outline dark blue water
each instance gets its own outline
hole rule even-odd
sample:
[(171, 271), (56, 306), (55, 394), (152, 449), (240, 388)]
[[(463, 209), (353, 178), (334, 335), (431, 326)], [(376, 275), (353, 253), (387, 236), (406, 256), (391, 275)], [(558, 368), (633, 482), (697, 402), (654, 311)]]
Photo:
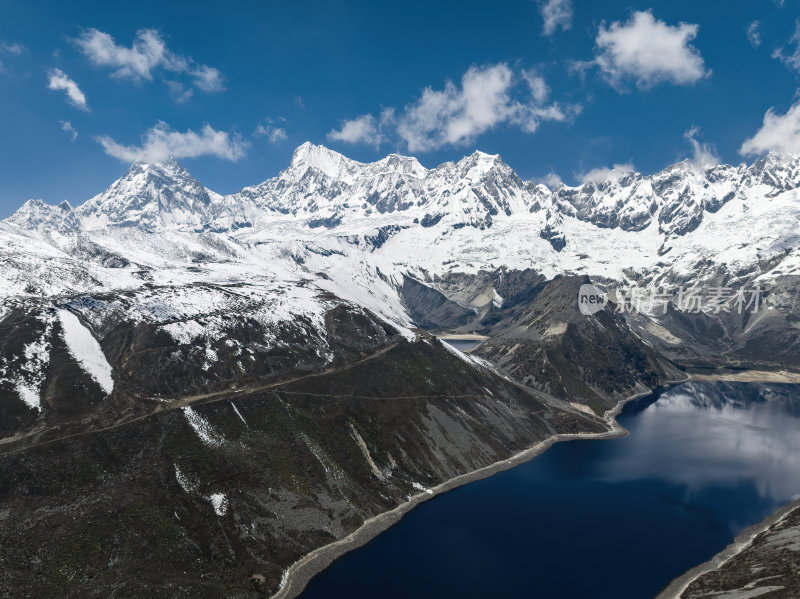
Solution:
[(800, 492), (800, 386), (771, 384), (687, 383), (628, 405), (618, 420), (632, 434), (622, 439), (561, 443), (529, 462), (435, 498), (414, 509), (397, 524), (365, 546), (339, 559), (310, 583), (302, 599), (363, 598), (637, 598), (653, 597), (677, 576), (723, 549), (744, 528), (759, 521)]

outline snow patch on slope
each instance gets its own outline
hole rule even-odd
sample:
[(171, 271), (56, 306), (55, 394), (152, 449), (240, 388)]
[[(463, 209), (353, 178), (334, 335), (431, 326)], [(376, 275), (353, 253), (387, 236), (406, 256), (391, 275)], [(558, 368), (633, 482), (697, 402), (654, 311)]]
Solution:
[(46, 322), (45, 331), (41, 338), (25, 346), (23, 353), (25, 360), (24, 372), (21, 378), (17, 380), (16, 389), (23, 401), (35, 409), (40, 410), (40, 396), (45, 377), (45, 371), (49, 363), (51, 346), (49, 340), (52, 327), (52, 319), (48, 318)]
[(63, 330), (64, 340), (71, 354), (83, 368), (101, 387), (106, 394), (112, 393), (114, 385), (111, 366), (107, 361), (100, 345), (90, 332), (73, 313), (65, 309), (58, 309), (57, 314)]
[(412, 482), (412, 487), (417, 490), (425, 493), (431, 495), (433, 495), (433, 490), (424, 486), (419, 483), (415, 482)]
[(178, 483), (184, 491), (188, 494), (193, 493), (197, 488), (197, 484), (181, 471), (179, 467), (175, 464), (174, 466), (176, 479)]
[(225, 494), (219, 493), (213, 493), (208, 498), (217, 516), (223, 516), (228, 512), (229, 502)]
[(220, 447), (224, 442), (224, 438), (215, 431), (208, 421), (190, 407), (184, 407), (182, 410), (187, 421), (200, 439), (204, 444), (210, 447)]
[(50, 340), (53, 319), (53, 315), (45, 315), (41, 318), (46, 328), (42, 335), (34, 341), (24, 346), (20, 355), (14, 356), (0, 357), (0, 381), (8, 382), (13, 386), (19, 397), (26, 405), (39, 411), (41, 410), (41, 391), (45, 383), (46, 370), (49, 364), (51, 347)]
[(176, 322), (165, 325), (160, 328), (165, 331), (179, 344), (190, 344), (197, 338), (205, 335), (207, 329), (195, 321), (186, 321), (184, 322)]
[(492, 289), (493, 296), (492, 301), (492, 303), (494, 307), (499, 309), (502, 308), (503, 304), (503, 298), (493, 287)]
[(231, 405), (233, 409), (237, 415), (242, 421), (247, 427), (247, 423), (245, 419), (236, 406), (235, 403), (231, 402)]
[(29, 406), (36, 409), (38, 412), (40, 409), (40, 392), (38, 389), (28, 386), (24, 381), (18, 381), (15, 388), (21, 399)]

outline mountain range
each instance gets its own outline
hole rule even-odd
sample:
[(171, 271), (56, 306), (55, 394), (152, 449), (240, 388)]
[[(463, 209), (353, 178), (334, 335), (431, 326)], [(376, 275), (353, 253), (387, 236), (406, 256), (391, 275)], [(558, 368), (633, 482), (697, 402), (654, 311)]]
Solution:
[[(800, 156), (770, 154), (750, 165), (702, 167), (686, 160), (652, 175), (618, 171), (571, 188), (524, 181), (499, 157), (480, 152), (427, 170), (415, 158), (393, 155), (365, 165), (326, 148), (307, 143), (296, 149), (288, 168), (273, 178), (225, 197), (210, 190), (175, 161), (136, 163), (108, 189), (76, 207), (31, 200), (0, 224), (0, 521), (2, 588), (24, 589), (18, 596), (101, 597), (118, 588), (131, 596), (253, 597), (297, 595), (304, 579), (291, 569), (313, 551), (345, 538), (387, 512), (408, 508), (451, 479), (498, 463), (555, 435), (610, 434), (622, 400), (685, 376), (686, 367), (800, 368), (800, 232)], [(628, 289), (762, 289), (760, 310), (686, 310), (675, 297), (660, 306), (618, 311)], [(579, 289), (591, 283), (611, 301), (590, 317), (578, 311)], [(465, 354), (436, 337), (464, 335), (481, 343)], [(121, 538), (114, 522), (125, 521), (129, 534)]]

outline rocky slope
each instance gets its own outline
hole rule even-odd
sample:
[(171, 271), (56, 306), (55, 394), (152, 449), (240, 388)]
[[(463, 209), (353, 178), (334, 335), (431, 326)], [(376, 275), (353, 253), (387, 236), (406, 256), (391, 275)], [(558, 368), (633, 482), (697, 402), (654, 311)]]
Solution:
[(284, 569), (312, 549), (343, 537), (365, 521), (452, 477), (504, 459), (557, 432), (599, 431), (603, 424), (577, 411), (569, 412), (442, 347), (437, 341), (425, 339), (413, 343), (403, 340), (385, 352), (333, 372), (259, 390), (246, 389), (169, 407), (151, 415), (70, 434), (43, 444), (22, 440), (8, 446), (0, 460), (0, 533), (5, 541), (0, 548), (0, 595), (12, 597), (107, 597), (112, 591), (122, 596), (217, 597), (259, 597), (277, 591)]
[(798, 564), (800, 549), (800, 504), (796, 501), (761, 523), (742, 532), (728, 548), (708, 562), (675, 581), (659, 595), (657, 599), (700, 599), (704, 597), (724, 597), (728, 599), (749, 599), (755, 597), (768, 597), (778, 599), (791, 599), (800, 595), (800, 571)]

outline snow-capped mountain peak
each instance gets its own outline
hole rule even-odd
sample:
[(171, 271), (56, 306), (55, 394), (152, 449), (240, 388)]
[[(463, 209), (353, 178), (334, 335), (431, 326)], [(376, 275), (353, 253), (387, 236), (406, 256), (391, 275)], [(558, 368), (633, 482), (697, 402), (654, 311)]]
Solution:
[(416, 158), (397, 154), (390, 154), (384, 158), (367, 166), (372, 168), (375, 172), (381, 171), (395, 173), (406, 176), (418, 178), (424, 178), (429, 172)]
[(420, 178), (424, 177), (428, 172), (419, 162), (416, 158), (397, 154), (391, 154), (375, 162), (369, 163), (358, 162), (324, 146), (305, 142), (294, 151), (290, 165), (289, 172), (303, 174), (305, 170), (310, 168), (320, 172), (329, 178), (339, 180), (348, 184), (352, 184), (358, 179), (389, 174), (395, 174)]
[(30, 199), (23, 204), (6, 222), (23, 229), (34, 230), (73, 230), (79, 228), (79, 220), (68, 202), (64, 201), (55, 206), (44, 202), (39, 199)]
[(173, 158), (166, 161), (153, 163), (140, 161), (135, 162), (124, 175), (103, 192), (88, 201), (76, 210), (84, 229), (96, 229), (110, 226), (125, 227), (135, 226), (148, 230), (160, 228), (194, 228), (205, 224), (210, 218), (211, 197), (208, 190)]
[(316, 170), (333, 179), (342, 179), (350, 181), (354, 170), (364, 165), (348, 158), (324, 146), (313, 144), (309, 142), (305, 142), (294, 151), (289, 169), (295, 171), (311, 168)]
[(455, 169), (465, 178), (475, 182), (479, 181), (483, 178), (490, 172), (494, 170), (507, 171), (512, 171), (502, 159), (499, 154), (492, 155), (479, 151), (475, 151), (470, 155), (463, 158), (455, 164)]
[(770, 152), (765, 157), (755, 161), (749, 170), (753, 177), (760, 183), (774, 188), (775, 192), (785, 191), (800, 187), (800, 155)]
[(577, 220), (592, 226), (629, 233), (647, 231), (660, 253), (668, 251), (674, 239), (698, 229), (707, 217), (734, 199), (744, 202), (749, 197), (769, 198), (800, 187), (800, 156), (771, 154), (749, 165), (701, 167), (686, 159), (649, 176), (629, 169), (618, 169), (574, 187), (560, 185), (551, 190), (544, 185), (522, 181), (499, 155), (477, 151), (468, 156), (427, 170), (413, 157), (392, 154), (372, 163), (361, 163), (323, 146), (307, 142), (295, 149), (290, 166), (271, 179), (226, 197), (209, 191), (174, 159), (155, 163), (137, 162), (108, 189), (74, 210), (68, 204), (57, 207), (31, 200), (4, 223), (24, 230), (94, 230), (109, 227), (135, 227), (146, 231), (165, 230), (233, 232), (245, 228), (256, 231), (278, 222), (307, 231), (330, 229), (341, 237), (386, 235), (388, 230), (428, 229), (434, 237), (465, 227), (485, 230), (505, 220), (525, 220), (534, 236), (548, 240), (558, 252), (569, 244), (570, 221)]

